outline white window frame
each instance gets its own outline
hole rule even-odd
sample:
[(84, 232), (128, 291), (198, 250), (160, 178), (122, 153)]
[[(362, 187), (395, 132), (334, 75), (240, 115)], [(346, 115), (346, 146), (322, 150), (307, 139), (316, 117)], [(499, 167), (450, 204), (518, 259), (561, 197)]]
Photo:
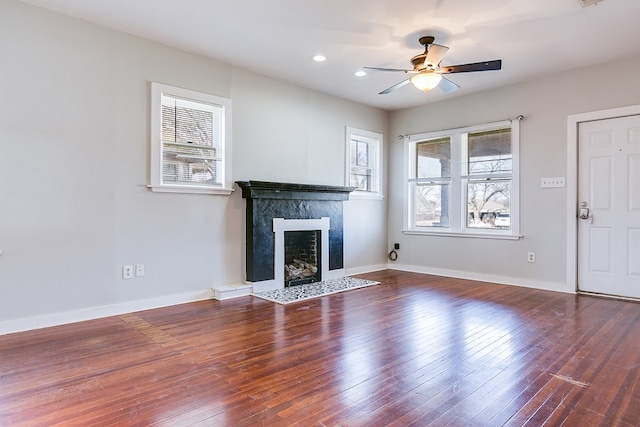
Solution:
[[(520, 196), (519, 192), (520, 182), (519, 144), (519, 119), (514, 119), (466, 127), (404, 136), (405, 153), (404, 206), (404, 221), (402, 230), (404, 234), (426, 235), (515, 240), (521, 238), (520, 231)], [(511, 179), (510, 216), (511, 228), (507, 230), (503, 229), (481, 229), (467, 227), (466, 214), (467, 197), (465, 188), (467, 181), (463, 174), (463, 154), (465, 150), (466, 137), (468, 133), (478, 132), (507, 127), (511, 127), (512, 172)], [(414, 212), (411, 180), (416, 174), (416, 165), (415, 160), (417, 143), (427, 140), (434, 139), (447, 136), (451, 137), (450, 215), (448, 227), (418, 228), (413, 222), (413, 216)]]
[[(151, 81), (151, 117), (150, 121), (151, 133), (150, 183), (148, 187), (154, 192), (230, 195), (233, 191), (231, 168), (231, 155), (232, 103), (230, 99), (186, 89), (171, 86)], [(220, 172), (221, 179), (219, 183), (213, 184), (189, 185), (172, 183), (163, 183), (162, 178), (162, 153), (163, 145), (161, 139), (161, 107), (163, 94), (186, 100), (221, 108), (221, 139), (216, 156), (222, 159), (217, 167)]]
[(345, 148), (346, 152), (345, 173), (345, 186), (351, 186), (351, 165), (352, 161), (351, 154), (351, 143), (354, 138), (365, 142), (369, 145), (371, 162), (371, 191), (357, 190), (350, 193), (350, 198), (376, 199), (380, 200), (383, 199), (382, 166), (383, 140), (383, 134), (351, 127), (346, 127)]

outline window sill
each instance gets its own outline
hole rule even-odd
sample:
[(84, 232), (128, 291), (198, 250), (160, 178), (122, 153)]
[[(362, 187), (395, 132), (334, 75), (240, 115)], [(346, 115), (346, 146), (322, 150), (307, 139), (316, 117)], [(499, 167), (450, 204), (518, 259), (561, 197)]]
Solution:
[(469, 232), (465, 233), (460, 232), (438, 231), (429, 231), (407, 230), (402, 230), (403, 234), (412, 235), (421, 235), (434, 236), (447, 237), (470, 238), (490, 239), (505, 240), (518, 240), (524, 236), (517, 234), (508, 234), (486, 233)]
[(358, 192), (355, 191), (350, 193), (349, 198), (351, 200), (384, 200), (384, 196), (377, 194), (378, 193)]
[(180, 186), (159, 186), (150, 185), (146, 186), (153, 192), (166, 193), (200, 194), (221, 195), (231, 195), (234, 190), (230, 188), (222, 188), (202, 187)]

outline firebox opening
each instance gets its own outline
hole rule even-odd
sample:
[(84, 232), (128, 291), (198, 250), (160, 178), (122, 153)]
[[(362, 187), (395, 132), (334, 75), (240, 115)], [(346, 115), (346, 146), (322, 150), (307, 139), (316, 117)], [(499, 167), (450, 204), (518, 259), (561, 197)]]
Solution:
[(321, 281), (321, 230), (305, 231), (284, 231), (285, 259), (284, 268), (285, 272), (284, 283), (286, 287)]

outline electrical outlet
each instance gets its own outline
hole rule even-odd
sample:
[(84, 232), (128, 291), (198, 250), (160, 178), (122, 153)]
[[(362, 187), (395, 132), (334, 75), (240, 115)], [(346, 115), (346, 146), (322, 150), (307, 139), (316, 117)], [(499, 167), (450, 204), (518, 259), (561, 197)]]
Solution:
[(535, 253), (533, 252), (529, 252), (528, 254), (527, 261), (530, 263), (535, 263)]
[(133, 266), (131, 265), (124, 265), (122, 268), (122, 278), (125, 279), (129, 279), (133, 278)]
[(145, 273), (145, 269), (143, 264), (136, 264), (135, 267), (135, 276), (138, 277), (143, 277)]
[(550, 177), (546, 178), (541, 178), (541, 188), (558, 188), (565, 187), (565, 177)]

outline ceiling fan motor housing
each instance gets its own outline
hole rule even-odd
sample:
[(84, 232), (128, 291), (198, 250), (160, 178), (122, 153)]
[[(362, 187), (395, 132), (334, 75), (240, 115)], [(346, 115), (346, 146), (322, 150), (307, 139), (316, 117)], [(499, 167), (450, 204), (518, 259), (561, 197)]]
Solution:
[(427, 68), (425, 63), (426, 55), (425, 53), (414, 56), (411, 60), (411, 62), (415, 71), (420, 71)]
[(422, 45), (426, 47), (428, 45), (432, 44), (435, 40), (436, 39), (432, 36), (422, 36), (424, 37), (420, 37), (419, 42)]
[[(421, 71), (427, 68), (434, 68), (438, 64), (427, 64), (425, 63), (429, 49), (429, 46), (433, 44), (436, 39), (432, 36), (424, 36), (419, 39), (419, 43), (425, 47), (424, 52), (418, 55), (414, 56), (411, 60), (411, 62), (415, 71)], [(431, 67), (428, 66), (431, 65)]]

